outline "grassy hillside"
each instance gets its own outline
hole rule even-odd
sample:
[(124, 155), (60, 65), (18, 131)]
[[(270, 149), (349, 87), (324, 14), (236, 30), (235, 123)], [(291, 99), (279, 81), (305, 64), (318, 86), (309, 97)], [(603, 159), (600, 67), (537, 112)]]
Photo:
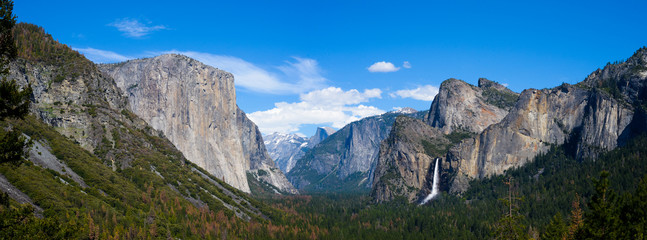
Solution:
[(87, 151), (41, 122), (30, 116), (26, 120), (10, 122), (14, 126), (33, 138), (32, 139), (46, 144), (54, 155), (81, 177), (88, 187), (82, 187), (66, 175), (26, 162), (17, 166), (12, 164), (0, 164), (0, 173), (44, 210), (43, 215), (47, 218), (52, 218), (62, 225), (78, 230), (72, 235), (79, 238), (96, 235), (103, 239), (118, 236), (131, 238), (172, 236), (182, 238), (218, 237), (227, 234), (238, 237), (263, 233), (247, 231), (250, 224), (259, 223), (268, 224), (272, 218), (281, 219), (283, 214), (251, 198), (210, 175), (198, 167), (188, 162), (164, 139), (148, 135), (134, 129), (124, 129), (143, 139), (148, 139), (151, 146), (145, 147), (129, 141), (117, 142), (132, 149), (133, 160), (129, 168), (115, 170), (105, 164), (104, 160)]

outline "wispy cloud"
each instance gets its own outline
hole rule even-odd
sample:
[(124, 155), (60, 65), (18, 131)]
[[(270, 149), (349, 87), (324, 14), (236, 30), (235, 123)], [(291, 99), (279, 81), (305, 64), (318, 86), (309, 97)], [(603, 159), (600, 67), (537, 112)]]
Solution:
[(327, 79), (322, 76), (321, 71), (316, 60), (312, 59), (293, 57), (293, 62), (287, 61), (281, 66), (275, 68), (276, 71), (272, 71), (259, 67), (254, 64), (233, 56), (220, 55), (200, 52), (171, 50), (163, 53), (175, 53), (182, 54), (195, 59), (209, 65), (232, 73), (235, 78), (235, 85), (252, 91), (273, 94), (297, 94), (325, 87)]
[(412, 67), (409, 61), (404, 61), (403, 66), (401, 67), (408, 69), (410, 69)]
[[(145, 36), (151, 33), (156, 31), (169, 29), (163, 25), (149, 26), (147, 24), (143, 23), (136, 19), (128, 18), (121, 18), (123, 19), (118, 19), (107, 25), (111, 26), (116, 27), (118, 31), (122, 32), (125, 36), (133, 38), (140, 38)], [(148, 24), (152, 24), (149, 21)]]
[(87, 58), (92, 61), (96, 63), (106, 63), (121, 62), (126, 61), (134, 58), (126, 56), (110, 51), (97, 49), (88, 47), (89, 48), (73, 48), (73, 49), (83, 54)]
[(399, 67), (395, 67), (393, 63), (389, 62), (381, 61), (382, 62), (377, 62), (368, 67), (368, 71), (371, 72), (394, 72), (399, 70), (401, 68)]
[(390, 94), (391, 97), (411, 98), (413, 99), (425, 101), (433, 101), (434, 97), (438, 94), (439, 89), (437, 87), (430, 85), (425, 85), (414, 89), (409, 89), (399, 90), (395, 92)]
[(362, 92), (355, 89), (345, 91), (340, 88), (332, 87), (322, 89), (313, 91), (300, 95), (300, 102), (295, 102), (291, 103), (283, 102), (276, 103), (274, 108), (264, 111), (259, 111), (248, 114), (248, 117), (257, 124), (261, 132), (266, 134), (276, 132), (286, 133), (299, 131), (301, 126), (307, 124), (314, 124), (318, 125), (329, 124), (336, 128), (340, 128), (351, 122), (358, 120), (362, 118), (384, 113), (385, 111), (372, 106), (367, 106), (359, 103), (365, 103), (374, 98), (381, 98), (382, 91), (378, 89), (367, 89)]

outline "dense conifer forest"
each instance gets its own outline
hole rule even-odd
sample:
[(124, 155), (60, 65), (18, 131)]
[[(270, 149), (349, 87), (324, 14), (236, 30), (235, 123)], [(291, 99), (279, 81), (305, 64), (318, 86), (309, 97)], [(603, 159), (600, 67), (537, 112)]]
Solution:
[[(568, 144), (554, 146), (522, 167), (508, 170), (505, 174), (472, 181), (468, 190), (459, 195), (445, 193), (424, 205), (409, 202), (403, 197), (384, 203), (377, 203), (364, 191), (340, 193), (289, 195), (276, 195), (263, 190), (263, 183), (250, 182), (254, 195), (243, 193), (186, 160), (165, 138), (151, 134), (151, 130), (126, 124), (110, 133), (115, 143), (104, 139), (93, 152), (85, 150), (76, 142), (28, 113), (30, 87), (19, 88), (15, 81), (6, 78), (9, 63), (19, 57), (25, 60), (60, 66), (56, 73), (63, 79), (76, 77), (93, 70), (95, 66), (80, 54), (56, 42), (41, 27), (22, 23), (14, 27), (15, 19), (11, 12), (13, 1), (0, 0), (2, 18), (0, 36), (0, 73), (2, 77), (0, 88), (0, 175), (30, 197), (34, 204), (20, 203), (5, 193), (0, 193), (0, 239), (643, 239), (647, 238), (647, 136), (635, 137), (623, 146), (592, 159), (576, 160), (569, 152)], [(43, 144), (48, 149), (35, 149), (36, 153), (49, 152), (85, 181), (80, 183), (69, 175), (40, 166), (28, 160), (28, 151), (34, 143)], [(110, 155), (115, 152), (132, 160), (129, 167), (118, 168), (110, 164)], [(134, 118), (133, 113), (123, 109), (123, 119)]]

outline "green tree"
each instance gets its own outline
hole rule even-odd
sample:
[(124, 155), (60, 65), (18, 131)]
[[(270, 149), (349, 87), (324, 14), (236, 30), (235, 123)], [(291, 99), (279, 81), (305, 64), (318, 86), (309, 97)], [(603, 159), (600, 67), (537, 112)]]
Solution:
[(621, 228), (619, 232), (619, 238), (626, 239), (643, 239), (647, 238), (647, 174), (640, 181), (634, 194), (626, 194), (623, 198), (620, 214)]
[(561, 240), (565, 238), (567, 233), (567, 226), (561, 214), (561, 213), (558, 212), (557, 214), (553, 216), (552, 220), (546, 228), (545, 232), (542, 234), (541, 239), (554, 240)]
[[(0, 74), (3, 78), (0, 82), (0, 121), (4, 121), (7, 118), (22, 118), (28, 113), (32, 91), (31, 86), (28, 86), (21, 90), (15, 80), (7, 80), (7, 76), (9, 71), (9, 63), (17, 57), (16, 49), (12, 33), (12, 29), (16, 21), (16, 17), (12, 14), (13, 6), (13, 1), (9, 0), (0, 0)], [(1, 128), (0, 133), (0, 163), (9, 162), (20, 162), (26, 155), (25, 149), (29, 147), (30, 143), (20, 132), (10, 129)]]
[(524, 221), (524, 216), (519, 213), (519, 208), (515, 201), (521, 200), (520, 198), (515, 196), (515, 193), (513, 189), (513, 179), (511, 176), (505, 183), (508, 187), (508, 199), (500, 199), (504, 204), (507, 208), (505, 215), (497, 222), (494, 231), (494, 239), (529, 239), (530, 237), (527, 232), (525, 227), (522, 222)]
[(609, 172), (605, 171), (601, 171), (599, 180), (594, 180), (594, 184), (596, 192), (592, 197), (589, 203), (589, 210), (585, 215), (584, 224), (578, 237), (576, 238), (589, 239), (618, 239), (618, 233), (616, 230), (620, 227), (619, 220), (616, 195), (609, 187)]
[(7, 64), (14, 59), (17, 53), (14, 43), (14, 41), (12, 33), (12, 29), (16, 22), (16, 17), (12, 14), (13, 6), (13, 1), (9, 0), (0, 0), (0, 74), (5, 76), (8, 72)]

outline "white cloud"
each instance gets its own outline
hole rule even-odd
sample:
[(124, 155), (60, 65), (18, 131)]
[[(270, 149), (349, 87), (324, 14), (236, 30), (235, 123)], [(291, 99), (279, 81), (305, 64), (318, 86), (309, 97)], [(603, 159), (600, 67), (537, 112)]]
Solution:
[(403, 66), (403, 68), (410, 69), (412, 67), (410, 63), (408, 61), (404, 61), (402, 68)]
[(359, 103), (369, 102), (371, 98), (381, 98), (381, 90), (377, 89), (368, 89), (361, 92), (355, 89), (347, 91), (334, 87), (330, 87), (313, 91), (300, 95), (300, 102), (289, 103), (285, 102), (276, 103), (274, 108), (264, 111), (259, 111), (248, 114), (248, 117), (257, 124), (261, 132), (266, 133), (279, 132), (286, 133), (299, 131), (301, 125), (308, 124), (314, 124), (318, 125), (329, 124), (336, 128), (340, 128), (351, 122), (367, 117), (384, 113), (385, 111), (372, 106), (366, 106)]
[(361, 93), (357, 89), (352, 89), (348, 91), (343, 91), (342, 89), (334, 87), (331, 87), (323, 89), (314, 91), (305, 94), (301, 94), (300, 97), (301, 101), (317, 103), (317, 105), (328, 106), (338, 106), (358, 104), (363, 102), (367, 102), (370, 98), (381, 98), (381, 93), (382, 93), (380, 89), (368, 89)]
[(96, 49), (88, 47), (89, 48), (72, 48), (75, 50), (83, 54), (87, 58), (92, 61), (96, 63), (106, 63), (121, 62), (126, 61), (133, 58), (116, 53), (111, 51)]
[(125, 36), (133, 38), (140, 38), (149, 34), (155, 31), (167, 29), (165, 26), (161, 25), (152, 26), (148, 26), (145, 24), (140, 22), (136, 19), (126, 18), (121, 18), (123, 19), (118, 19), (112, 23), (108, 24), (110, 26), (116, 27), (118, 31), (122, 32)]
[(394, 72), (399, 70), (401, 68), (397, 67), (396, 67), (390, 62), (380, 61), (382, 62), (377, 62), (371, 65), (368, 69), (369, 72)]
[(501, 86), (507, 87), (510, 85), (508, 83), (504, 83), (500, 85), (503, 85)]
[(437, 87), (429, 85), (425, 85), (414, 89), (411, 89), (399, 90), (394, 93), (389, 94), (392, 97), (411, 98), (418, 100), (427, 101), (432, 101), (434, 97), (435, 97), (439, 90)]
[(295, 62), (286, 61), (285, 65), (277, 67), (280, 72), (271, 72), (244, 60), (236, 57), (206, 53), (189, 51), (181, 51), (172, 50), (163, 53), (175, 53), (182, 54), (214, 67), (230, 72), (234, 75), (236, 86), (257, 92), (276, 94), (297, 94), (324, 87), (327, 80), (321, 75), (321, 71), (316, 60), (312, 59), (294, 57)]

